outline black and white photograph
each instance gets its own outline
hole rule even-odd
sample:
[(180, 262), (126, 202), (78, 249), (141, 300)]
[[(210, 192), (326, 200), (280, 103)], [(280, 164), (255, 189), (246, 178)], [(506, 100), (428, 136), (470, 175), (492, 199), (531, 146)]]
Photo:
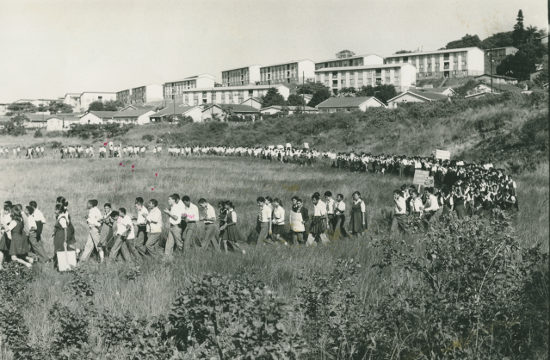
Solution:
[(549, 1), (535, 0), (0, 0), (0, 360), (549, 360), (550, 294), (549, 246), (550, 170), (548, 63)]

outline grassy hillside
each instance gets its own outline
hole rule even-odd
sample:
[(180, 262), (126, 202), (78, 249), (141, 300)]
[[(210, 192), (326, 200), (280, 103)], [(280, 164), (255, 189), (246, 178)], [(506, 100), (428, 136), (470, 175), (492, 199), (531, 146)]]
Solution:
[[(169, 193), (189, 194), (194, 201), (203, 195), (213, 204), (222, 199), (230, 199), (235, 203), (240, 229), (245, 235), (253, 231), (257, 209), (255, 199), (259, 194), (280, 197), (288, 211), (290, 196), (299, 195), (311, 210), (310, 194), (328, 189), (346, 194), (348, 207), (350, 193), (358, 189), (366, 200), (369, 232), (356, 239), (334, 241), (322, 247), (242, 245), (248, 253), (221, 254), (195, 249), (177, 256), (174, 262), (147, 261), (138, 267), (117, 263), (100, 265), (93, 261), (82, 267), (79, 272), (59, 274), (49, 266), (36, 265), (31, 272), (6, 270), (0, 273), (0, 321), (8, 326), (0, 328), (0, 359), (171, 359), (162, 349), (173, 353), (172, 332), (164, 334), (180, 311), (195, 311), (198, 327), (220, 296), (212, 293), (218, 286), (208, 283), (192, 283), (212, 272), (229, 277), (220, 285), (226, 306), (244, 308), (231, 325), (224, 325), (221, 344), (222, 349), (231, 349), (234, 329), (253, 319), (283, 316), (276, 343), (290, 341), (293, 349), (305, 342), (307, 353), (298, 359), (361, 359), (368, 350), (371, 359), (386, 359), (394, 350), (401, 359), (427, 358), (432, 350), (439, 352), (435, 358), (476, 359), (502, 359), (505, 355), (516, 354), (516, 359), (543, 358), (547, 351), (547, 327), (535, 328), (537, 321), (546, 325), (548, 289), (542, 279), (529, 288), (536, 293), (530, 300), (538, 308), (509, 295), (527, 293), (512, 280), (521, 273), (514, 263), (505, 276), (485, 269), (501, 269), (519, 256), (518, 250), (492, 265), (491, 259), (499, 248), (487, 247), (494, 235), (466, 243), (486, 248), (473, 256), (465, 244), (463, 250), (438, 248), (438, 258), (447, 253), (456, 261), (437, 274), (442, 285), (454, 283), (447, 277), (458, 276), (464, 283), (459, 291), (442, 291), (436, 295), (423, 281), (421, 275), (404, 271), (405, 266), (399, 262), (400, 253), (417, 254), (420, 262), (431, 247), (428, 239), (419, 234), (387, 241), (388, 224), (381, 211), (392, 204), (392, 191), (404, 181), (398, 177), (344, 172), (322, 166), (304, 167), (250, 159), (208, 157), (171, 159), (147, 157), (125, 162), (122, 168), (118, 159), (78, 159), (0, 160), (0, 164), (10, 176), (0, 178), (0, 198), (25, 203), (32, 199), (38, 202), (47, 219), (43, 237), (48, 253), (52, 253), (53, 208), (56, 196), (63, 195), (68, 199), (79, 248), (83, 246), (87, 233), (84, 217), (86, 199), (93, 198), (131, 209), (135, 197), (156, 198), (164, 209)], [(548, 166), (517, 177), (521, 211), (511, 219), (521, 251), (541, 244), (543, 252), (548, 252)], [(253, 289), (266, 284), (275, 295), (251, 310), (248, 290), (240, 291), (234, 279), (252, 278)], [(186, 344), (180, 351), (178, 359), (203, 359), (222, 358), (203, 353), (203, 347)], [(270, 337), (243, 336), (247, 347), (269, 344)], [(484, 282), (482, 304), (475, 303), (467, 288), (479, 289)], [(473, 324), (481, 328), (479, 346), (469, 339)], [(179, 311), (176, 300), (183, 289), (189, 300)], [(452, 246), (464, 242), (444, 236), (440, 246)], [(396, 262), (380, 270), (372, 265), (384, 262)], [(501, 308), (492, 303), (500, 299), (511, 308)], [(225, 310), (222, 324), (227, 324), (230, 311)], [(281, 302), (288, 305), (285, 309), (271, 308)], [(468, 239), (480, 230), (469, 233), (458, 233)], [(522, 353), (511, 345), (507, 348), (508, 343), (521, 345)], [(507, 326), (521, 322), (522, 328)], [(400, 336), (393, 334), (395, 323)], [(478, 312), (484, 317), (476, 322)]]
[[(297, 145), (308, 142), (315, 148), (324, 150), (345, 151), (352, 149), (364, 152), (415, 155), (430, 155), (435, 148), (449, 150), (455, 157), (463, 157), (468, 160), (490, 159), (498, 164), (520, 170), (521, 166), (508, 164), (510, 160), (524, 164), (535, 164), (548, 149), (548, 123), (548, 96), (544, 93), (534, 93), (530, 95), (506, 94), (473, 100), (455, 99), (451, 102), (442, 102), (426, 104), (409, 104), (395, 110), (381, 109), (369, 109), (365, 112), (290, 116), (286, 118), (271, 119), (254, 123), (235, 124), (219, 123), (193, 124), (183, 126), (169, 125), (150, 125), (132, 129), (122, 137), (125, 141), (141, 143), (144, 135), (148, 134), (156, 137), (153, 141), (173, 144), (232, 145), (244, 145), (249, 146), (290, 143)], [(511, 154), (520, 155), (526, 159), (510, 159), (507, 152), (514, 150)]]

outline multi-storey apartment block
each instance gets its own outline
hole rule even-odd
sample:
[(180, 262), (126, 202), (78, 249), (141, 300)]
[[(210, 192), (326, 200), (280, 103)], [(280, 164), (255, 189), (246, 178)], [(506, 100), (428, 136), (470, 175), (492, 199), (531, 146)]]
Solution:
[(127, 105), (131, 103), (131, 89), (126, 89), (124, 90), (123, 90), (116, 92), (116, 100), (120, 102), (125, 105)]
[(485, 55), (484, 59), (485, 63), (485, 73), (491, 75), (496, 74), (496, 70), (497, 66), (501, 63), (504, 58), (509, 55), (514, 55), (519, 49), (512, 46), (508, 46), (506, 47), (494, 48), (485, 50)]
[(136, 87), (131, 89), (131, 93), (130, 102), (132, 104), (143, 104), (151, 102), (163, 100), (163, 85), (157, 84), (152, 84)]
[(261, 66), (257, 65), (250, 66), (222, 71), (222, 86), (240, 86), (254, 84), (252, 85), (259, 83), (261, 79), (260, 74), (260, 67)]
[(198, 75), (187, 77), (182, 80), (172, 82), (168, 82), (164, 84), (163, 95), (165, 99), (171, 99), (174, 95), (178, 98), (182, 95), (184, 90), (192, 89), (197, 88), (207, 88), (215, 86), (215, 76), (208, 74), (201, 74)]
[(290, 93), (289, 87), (279, 84), (274, 85), (256, 85), (234, 86), (221, 87), (201, 88), (185, 90), (183, 92), (183, 103), (190, 106), (205, 104), (240, 104), (250, 98), (264, 96), (270, 88), (276, 88), (277, 90), (286, 100)]
[(464, 48), (419, 52), (405, 53), (392, 55), (385, 58), (385, 64), (400, 64), (407, 63), (417, 67), (417, 79), (428, 78), (457, 77), (474, 76), (484, 74), (484, 51), (476, 47), (470, 47)]
[(335, 95), (343, 88), (352, 88), (359, 89), (364, 86), (390, 85), (394, 85), (397, 91), (405, 91), (416, 83), (416, 68), (409, 64), (382, 64), (378, 65), (348, 66), (347, 67), (323, 68), (316, 70), (316, 82), (319, 82), (330, 88)]
[(341, 58), (335, 58), (318, 62), (315, 63), (315, 70), (330, 68), (337, 68), (355, 66), (379, 65), (384, 63), (384, 59), (380, 56), (372, 54), (367, 55), (354, 55), (349, 57)]
[(296, 61), (260, 67), (260, 85), (283, 84), (297, 84), (314, 80), (315, 74), (315, 66), (313, 61), (309, 60), (299, 60), (301, 61)]
[(117, 100), (121, 102), (125, 105), (136, 104), (143, 104), (156, 101), (163, 101), (163, 85), (151, 84), (137, 87), (130, 89), (123, 90), (116, 93)]

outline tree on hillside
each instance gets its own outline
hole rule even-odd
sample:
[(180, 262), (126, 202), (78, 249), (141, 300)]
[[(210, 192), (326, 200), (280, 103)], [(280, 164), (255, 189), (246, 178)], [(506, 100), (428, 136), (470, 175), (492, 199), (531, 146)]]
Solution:
[(309, 94), (313, 95), (311, 101), (306, 105), (313, 107), (327, 99), (331, 96), (330, 89), (321, 83), (317, 82), (316, 83), (310, 82), (297, 86), (297, 94)]
[(269, 88), (267, 92), (262, 98), (262, 107), (266, 107), (276, 105), (285, 105), (286, 103), (284, 97), (280, 94), (276, 88)]
[(406, 50), (400, 50), (394, 53), (397, 54), (401, 54), (412, 53), (412, 51)]
[(524, 20), (523, 13), (521, 9), (520, 9), (517, 16), (516, 20), (517, 20), (516, 24), (514, 25), (514, 29), (512, 33), (512, 37), (514, 44), (516, 47), (521, 45), (524, 41), (525, 37), (525, 31), (523, 22)]
[(353, 51), (347, 50), (342, 50), (337, 53), (336, 54), (336, 58), (341, 59), (343, 59), (355, 56), (355, 54)]
[(59, 102), (54, 101), (50, 102), (48, 110), (49, 110), (50, 114), (65, 113), (72, 113), (73, 109), (71, 105), (60, 102)]
[(511, 31), (507, 32), (502, 32), (494, 34), (487, 38), (482, 41), (481, 45), (483, 49), (487, 49), (496, 48), (500, 47), (513, 46), (512, 32)]
[(297, 94), (290, 94), (287, 100), (287, 105), (292, 106), (301, 106), (305, 105), (302, 96), (301, 96)]
[(338, 92), (338, 96), (343, 97), (351, 97), (356, 95), (356, 89), (352, 87), (347, 87), (340, 89)]
[(397, 95), (394, 85), (379, 85), (375, 87), (369, 86), (364, 86), (355, 94), (358, 96), (374, 96), (385, 103), (390, 99)]
[(510, 76), (518, 79), (519, 80), (528, 80), (531, 73), (535, 72), (536, 68), (535, 62), (533, 58), (528, 56), (524, 51), (520, 50), (514, 55), (510, 55), (503, 59), (501, 63), (497, 66), (496, 70), (496, 74)]
[(459, 40), (452, 41), (448, 43), (447, 42), (446, 49), (452, 49), (468, 47), (481, 47), (481, 41), (478, 36), (479, 35), (471, 35), (467, 34), (464, 36)]
[(15, 136), (22, 135), (26, 133), (26, 129), (23, 125), (26, 121), (30, 121), (28, 117), (22, 114), (19, 114), (11, 118), (11, 120), (6, 123), (4, 128), (3, 131), (4, 134)]
[(93, 101), (89, 106), (88, 111), (104, 111), (104, 105), (102, 101)]
[(13, 103), (9, 105), (8, 105), (7, 109), (12, 113), (35, 113), (37, 110), (36, 106), (29, 102), (23, 102), (19, 103)]
[(117, 111), (122, 108), (124, 107), (124, 105), (121, 101), (115, 100), (109, 100), (104, 103), (104, 110), (107, 111)]
[(535, 77), (534, 82), (536, 84), (540, 86), (541, 86), (548, 83), (549, 82), (548, 59), (548, 55), (545, 55), (543, 59), (542, 65), (542, 69), (539, 74)]

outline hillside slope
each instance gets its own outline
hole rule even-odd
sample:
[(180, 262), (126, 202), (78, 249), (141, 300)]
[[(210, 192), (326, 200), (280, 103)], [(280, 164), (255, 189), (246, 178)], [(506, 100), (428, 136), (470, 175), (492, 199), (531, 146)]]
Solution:
[[(188, 144), (250, 146), (291, 143), (296, 146), (307, 142), (312, 146), (321, 150), (346, 151), (352, 150), (379, 153), (429, 156), (435, 148), (449, 150), (455, 156), (466, 160), (489, 159), (500, 165), (517, 166), (508, 164), (512, 160), (519, 160), (522, 164), (535, 163), (548, 155), (548, 95), (544, 93), (534, 93), (530, 95), (508, 94), (489, 96), (477, 100), (455, 99), (451, 102), (423, 104), (409, 104), (394, 110), (382, 109), (370, 109), (366, 112), (307, 115), (298, 115), (261, 121), (253, 123), (214, 123), (179, 125), (157, 124), (134, 128), (119, 139), (132, 143), (142, 143), (145, 135), (153, 135), (153, 142), (182, 145)], [(514, 159), (515, 156), (528, 157), (524, 159)]]

